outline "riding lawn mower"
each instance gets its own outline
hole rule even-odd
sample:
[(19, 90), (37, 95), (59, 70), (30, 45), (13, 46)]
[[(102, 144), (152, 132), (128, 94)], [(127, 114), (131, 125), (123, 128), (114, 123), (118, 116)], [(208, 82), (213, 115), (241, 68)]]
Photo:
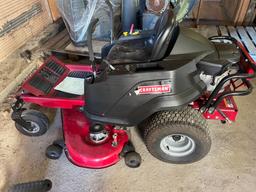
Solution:
[[(242, 44), (232, 37), (216, 36), (208, 39), (193, 30), (179, 26), (174, 13), (169, 6), (161, 13), (153, 30), (142, 30), (135, 35), (121, 35), (117, 37), (112, 32), (111, 41), (102, 48), (100, 57), (95, 56), (92, 34), (99, 19), (95, 18), (89, 24), (87, 37), (88, 55), (72, 54), (63, 52), (53, 51), (41, 67), (34, 72), (22, 85), (16, 97), (16, 101), (12, 106), (13, 111), (12, 118), (15, 122), (17, 129), (22, 133), (29, 136), (39, 136), (45, 134), (49, 126), (49, 121), (47, 116), (41, 112), (23, 108), (24, 103), (31, 103), (50, 108), (59, 108), (61, 112), (62, 128), (64, 137), (63, 141), (57, 141), (46, 150), (47, 156), (52, 159), (58, 159), (64, 149), (68, 159), (77, 166), (89, 168), (104, 168), (117, 163), (123, 156), (128, 167), (138, 167), (141, 162), (141, 157), (135, 150), (131, 140), (129, 131), (130, 127), (137, 127), (149, 152), (159, 160), (169, 163), (182, 164), (195, 162), (205, 157), (210, 150), (211, 140), (207, 123), (208, 119), (217, 120), (223, 123), (235, 121), (239, 111), (234, 99), (235, 96), (244, 96), (250, 94), (253, 88), (250, 80), (255, 77), (256, 65)], [(55, 89), (66, 79), (75, 79), (82, 83), (83, 94), (73, 94)], [(74, 83), (68, 86), (78, 86)]]

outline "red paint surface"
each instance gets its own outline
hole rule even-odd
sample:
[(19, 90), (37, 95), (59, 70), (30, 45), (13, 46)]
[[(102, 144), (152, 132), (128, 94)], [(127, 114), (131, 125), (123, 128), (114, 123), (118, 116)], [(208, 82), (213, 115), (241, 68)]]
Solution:
[(88, 64), (89, 65), (74, 64), (66, 64), (65, 66), (71, 71), (69, 72), (80, 71), (93, 72), (92, 67), (92, 66)]
[[(68, 68), (59, 60), (55, 57), (54, 56), (50, 56), (40, 67), (40, 68), (35, 71), (22, 85), (22, 89), (27, 91), (30, 93), (31, 93), (36, 96), (46, 96), (46, 95), (44, 92), (32, 86), (31, 86), (29, 82), (36, 76), (37, 76), (42, 69), (45, 68), (53, 74), (57, 75), (58, 77), (58, 79), (54, 86), (56, 86), (65, 79), (69, 72)], [(65, 71), (61, 76), (55, 73), (54, 71), (47, 67), (46, 66), (47, 63), (51, 61), (53, 61), (57, 64), (65, 68)], [(47, 95), (50, 95), (54, 94), (55, 90), (53, 89), (51, 89), (51, 90)], [(41, 78), (41, 81), (48, 82), (49, 84), (49, 81), (43, 78)]]
[[(92, 168), (102, 168), (110, 166), (116, 163), (120, 160), (119, 154), (120, 154), (122, 150), (124, 145), (128, 142), (128, 136), (126, 132), (122, 130), (116, 130), (111, 126), (106, 126), (106, 128), (109, 132), (110, 136), (106, 142), (102, 144), (94, 144), (90, 142), (89, 137), (89, 132), (90, 122), (83, 113), (77, 110), (73, 109), (62, 109), (62, 115), (64, 135), (65, 142), (67, 150), (67, 155), (70, 161), (76, 165), (81, 167)], [(113, 138), (112, 137), (114, 133), (117, 133), (117, 141), (118, 145), (114, 148), (112, 145)]]
[(74, 98), (62, 98), (56, 97), (38, 96), (39, 97), (29, 94), (23, 94), (19, 97), (25, 102), (28, 103), (32, 103), (37, 104), (43, 107), (54, 108), (70, 109), (78, 107), (82, 107), (85, 106), (85, 102), (84, 97), (78, 96), (80, 97)]
[[(232, 98), (231, 96), (226, 98), (219, 104), (218, 109), (222, 111), (231, 121), (235, 121), (238, 113), (238, 108), (235, 102), (233, 96)], [(212, 114), (211, 114), (207, 111), (202, 114), (206, 119), (217, 120), (226, 120), (216, 109), (215, 112)], [(194, 109), (199, 110), (203, 105), (204, 107), (205, 99), (201, 98), (200, 98), (191, 104), (191, 105)]]

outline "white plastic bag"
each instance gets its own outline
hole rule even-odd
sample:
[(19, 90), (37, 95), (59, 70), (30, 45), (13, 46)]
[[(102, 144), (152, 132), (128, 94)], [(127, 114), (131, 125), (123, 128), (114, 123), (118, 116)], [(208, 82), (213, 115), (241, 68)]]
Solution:
[[(63, 19), (65, 23), (71, 38), (75, 45), (82, 46), (86, 44), (87, 36), (87, 31), (90, 23), (93, 18), (98, 18), (99, 20), (96, 29), (94, 33), (94, 38), (99, 39), (109, 39), (110, 37), (111, 26), (110, 15), (110, 10), (104, 0), (57, 0), (57, 4)], [(112, 0), (111, 3), (113, 7), (114, 11), (116, 17), (120, 16), (121, 0)]]

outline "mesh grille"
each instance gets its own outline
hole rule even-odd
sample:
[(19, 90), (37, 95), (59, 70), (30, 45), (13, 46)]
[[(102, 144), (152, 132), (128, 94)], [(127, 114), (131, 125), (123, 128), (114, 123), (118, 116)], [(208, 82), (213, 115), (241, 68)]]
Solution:
[(54, 92), (53, 88), (66, 76), (68, 69), (62, 64), (57, 62), (52, 59), (48, 61), (33, 75), (23, 86), (24, 89), (35, 95), (46, 95), (51, 94)]
[(76, 71), (74, 72), (70, 72), (68, 76), (70, 77), (79, 78), (85, 78), (92, 73), (81, 71)]

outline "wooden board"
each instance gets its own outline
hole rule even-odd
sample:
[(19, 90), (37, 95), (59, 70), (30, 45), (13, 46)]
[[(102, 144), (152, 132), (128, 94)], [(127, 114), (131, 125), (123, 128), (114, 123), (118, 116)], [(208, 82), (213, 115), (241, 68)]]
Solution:
[(220, 35), (223, 36), (229, 36), (228, 30), (227, 30), (226, 26), (219, 26), (219, 29), (221, 33)]
[(235, 24), (238, 25), (242, 25), (248, 10), (250, 3), (251, 0), (243, 0), (238, 2), (240, 2), (240, 5), (237, 12), (235, 19)]
[[(70, 43), (65, 49), (67, 51), (75, 52), (84, 53), (88, 53), (88, 47), (77, 47), (72, 44), (74, 43)], [(102, 47), (108, 43), (110, 42), (103, 41), (99, 41), (93, 40), (93, 49), (95, 54), (101, 54), (101, 51)]]
[(241, 1), (233, 0), (223, 0), (221, 3), (223, 7), (223, 11), (224, 11), (228, 19), (229, 20), (233, 22), (231, 23), (235, 23), (236, 21), (242, 5)]
[(54, 50), (66, 49), (64, 48), (69, 44), (70, 44), (71, 41), (69, 35), (65, 35), (61, 40), (62, 41), (57, 42), (53, 47)]
[(236, 39), (241, 42), (242, 42), (236, 30), (233, 26), (228, 26), (228, 29), (230, 36)]
[(64, 30), (62, 31), (53, 37), (51, 38), (44, 44), (42, 49), (48, 50), (52, 50), (57, 43), (62, 42), (62, 39), (66, 36), (70, 37), (69, 36), (69, 35), (67, 31), (68, 30)]
[(50, 10), (52, 17), (52, 18), (54, 21), (58, 20), (61, 16), (58, 9), (56, 2), (56, 0), (48, 0), (48, 2)]
[(256, 32), (254, 28), (252, 27), (246, 27), (246, 29), (249, 34), (251, 39), (253, 40), (254, 44), (256, 44)]
[(250, 38), (245, 30), (245, 28), (241, 26), (237, 27), (237, 30), (241, 38), (241, 39), (246, 46), (248, 50), (250, 53), (254, 53), (256, 49), (255, 45), (253, 44)]

